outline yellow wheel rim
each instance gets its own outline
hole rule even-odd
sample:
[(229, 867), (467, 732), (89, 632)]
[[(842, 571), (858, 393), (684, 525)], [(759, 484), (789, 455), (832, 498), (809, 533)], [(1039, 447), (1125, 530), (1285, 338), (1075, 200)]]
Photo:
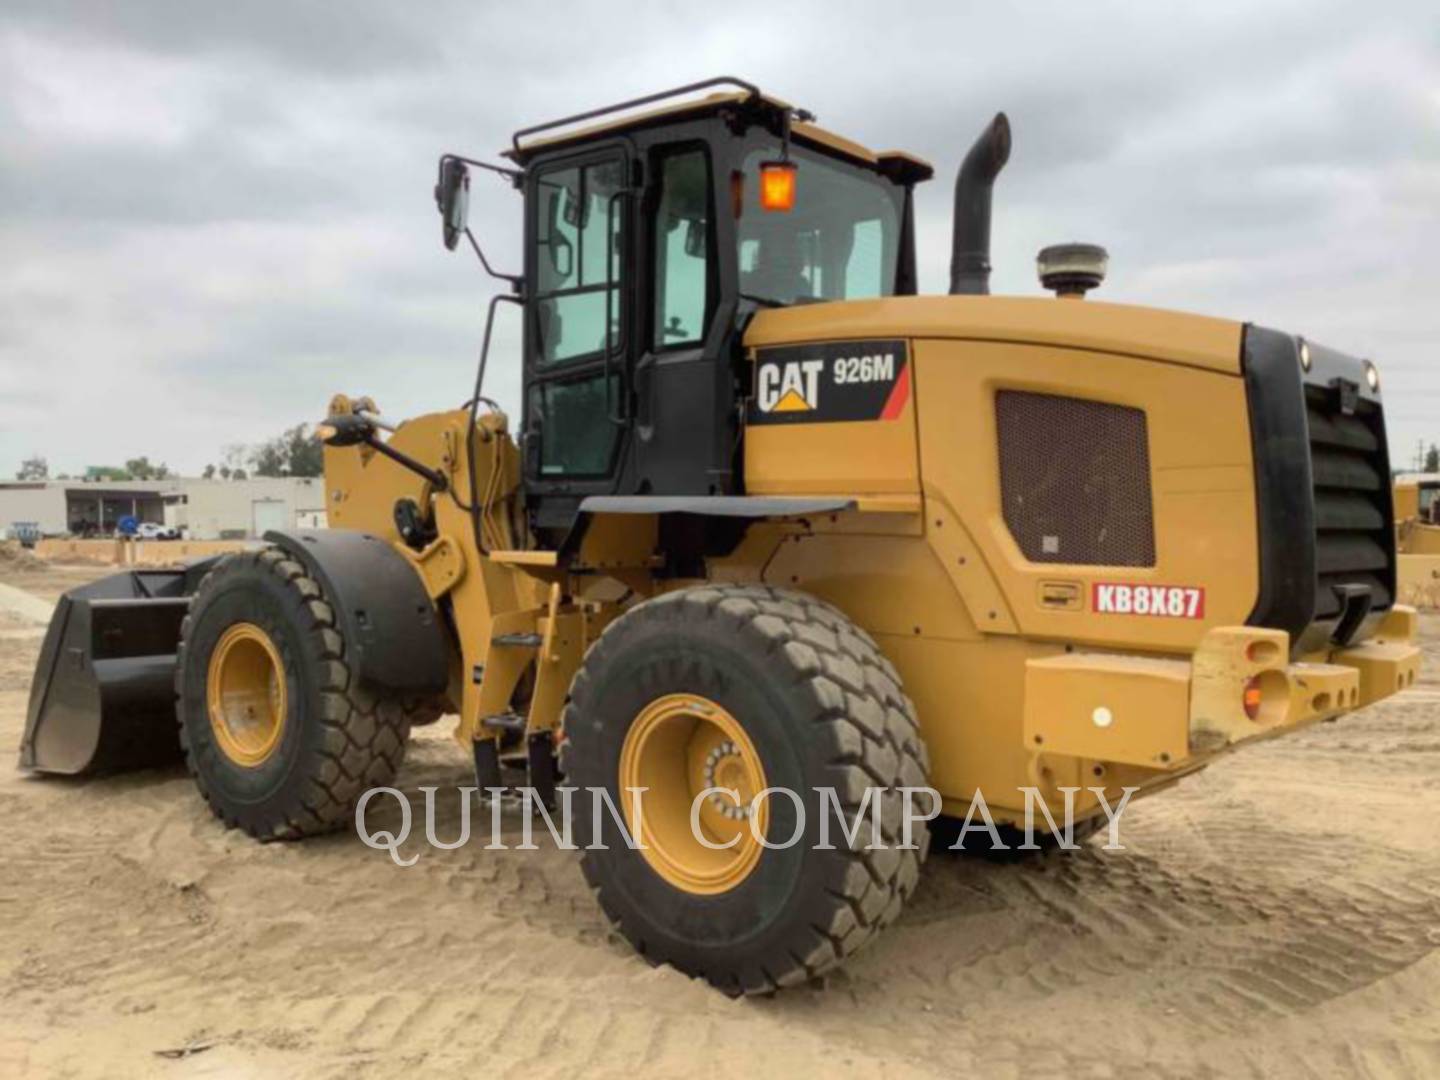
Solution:
[[(767, 787), (761, 760), (745, 730), (729, 712), (709, 699), (694, 694), (669, 694), (652, 701), (635, 717), (622, 747), (619, 771), (620, 795), (627, 826), (651, 867), (669, 884), (692, 894), (711, 895), (732, 890), (754, 870), (764, 849), (756, 838), (767, 836), (768, 797), (752, 810), (752, 800)], [(710, 793), (694, 809), (698, 795), (710, 788), (726, 788), (738, 794)], [(631, 789), (643, 789), (638, 823)]]
[(252, 623), (238, 623), (227, 628), (212, 651), (207, 676), (207, 708), (216, 743), (227, 758), (242, 767), (256, 767), (272, 756), (281, 741), (287, 716), (287, 691), (283, 664), (276, 646), (266, 632)]

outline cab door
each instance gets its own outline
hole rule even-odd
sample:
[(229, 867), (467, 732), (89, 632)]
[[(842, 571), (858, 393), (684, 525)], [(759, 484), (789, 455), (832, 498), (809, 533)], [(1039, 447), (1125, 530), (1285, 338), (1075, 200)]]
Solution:
[(634, 375), (636, 411), (634, 435), (635, 484), (644, 490), (664, 495), (715, 495), (733, 492), (736, 437), (733, 310), (722, 313), (715, 190), (711, 150), (703, 140), (694, 138), (651, 146), (648, 171), (652, 179), (645, 207), (648, 316), (642, 315), (636, 334), (641, 339)]
[(524, 463), (526, 486), (542, 524), (562, 524), (573, 510), (573, 499), (546, 500), (544, 496), (581, 495), (612, 492), (628, 423), (626, 364), (631, 351), (631, 225), (630, 152), (622, 141), (537, 165), (527, 177), (527, 226), (526, 279), (533, 284), (526, 302), (525, 342)]

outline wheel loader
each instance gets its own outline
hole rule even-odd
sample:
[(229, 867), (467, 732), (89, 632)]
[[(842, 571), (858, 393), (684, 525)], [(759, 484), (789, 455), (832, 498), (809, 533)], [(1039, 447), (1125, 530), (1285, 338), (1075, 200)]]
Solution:
[(1402, 601), (1417, 608), (1440, 609), (1440, 473), (1420, 473), (1398, 475), (1394, 487), (1395, 516), (1397, 527), (1398, 567), (1398, 594)]
[[(329, 529), (267, 532), (263, 548), (168, 571), (135, 570), (73, 591), (58, 605), (34, 682), (20, 765), (39, 772), (83, 774), (182, 756), (217, 818), (262, 840), (348, 827), (363, 792), (392, 781), (411, 729), (451, 713), (479, 786), (602, 792), (573, 801), (581, 868), (605, 912), (641, 953), (735, 993), (771, 992), (830, 972), (897, 918), (926, 859), (926, 824), (964, 821), (983, 795), (1000, 841), (1019, 832), (1030, 797), (1058, 816), (1070, 800), (1079, 833), (1128, 788), (1148, 796), (1243, 746), (1338, 718), (1406, 688), (1417, 677), (1416, 613), (1396, 602), (1395, 523), (1380, 376), (1372, 362), (1260, 325), (1086, 299), (1106, 273), (1104, 249), (1078, 243), (1045, 249), (1038, 264), (1050, 297), (989, 295), (991, 189), (1012, 148), (1004, 113), (986, 126), (957, 171), (949, 294), (917, 294), (915, 189), (934, 169), (910, 153), (868, 150), (750, 83), (721, 77), (517, 131), (501, 165), (444, 154), (434, 189), (447, 248), (467, 244), (504, 286), (490, 303), (474, 391), (457, 407), (394, 423), (366, 395), (336, 395), (322, 426)], [(466, 223), (472, 176), (510, 184), (524, 200), (523, 270), (500, 274)], [(483, 392), (491, 330), (503, 304), (520, 309), (523, 397), (518, 426)], [(826, 791), (852, 826), (867, 815), (878, 832), (821, 844), (820, 816), (776, 793)], [(615, 806), (636, 843), (594, 844)], [(909, 793), (934, 790), (940, 805), (915, 811)]]

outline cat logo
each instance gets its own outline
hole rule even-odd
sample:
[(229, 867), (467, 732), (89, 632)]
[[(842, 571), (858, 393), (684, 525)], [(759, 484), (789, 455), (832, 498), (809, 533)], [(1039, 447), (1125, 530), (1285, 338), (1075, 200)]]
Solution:
[(790, 413), (810, 411), (818, 407), (819, 377), (825, 366), (824, 359), (808, 359), (761, 366), (758, 373), (757, 404), (762, 413)]
[(774, 425), (897, 420), (904, 414), (911, 394), (907, 343), (900, 340), (876, 340), (868, 341), (842, 341), (763, 348), (756, 351), (753, 388), (747, 407), (747, 424)]

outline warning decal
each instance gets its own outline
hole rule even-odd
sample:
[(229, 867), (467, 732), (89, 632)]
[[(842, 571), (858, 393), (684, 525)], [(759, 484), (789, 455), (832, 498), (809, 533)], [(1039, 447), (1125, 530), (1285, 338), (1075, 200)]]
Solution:
[(777, 423), (894, 420), (901, 416), (910, 394), (910, 374), (905, 341), (832, 342), (815, 345), (782, 347), (758, 350), (754, 367), (754, 384), (748, 412), (749, 424)]

